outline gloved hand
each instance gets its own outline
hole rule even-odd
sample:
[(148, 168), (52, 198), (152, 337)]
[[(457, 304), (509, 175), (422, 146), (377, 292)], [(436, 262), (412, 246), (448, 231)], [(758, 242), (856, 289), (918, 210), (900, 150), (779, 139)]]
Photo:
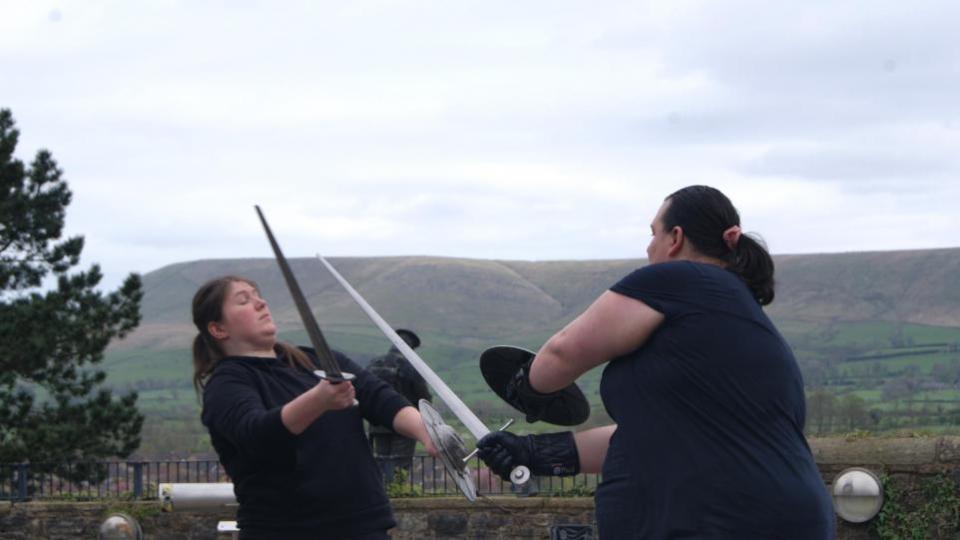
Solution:
[(477, 444), (479, 457), (502, 479), (509, 481), (510, 472), (517, 466), (524, 465), (530, 469), (532, 474), (540, 476), (565, 476), (574, 475), (579, 472), (579, 458), (573, 433), (569, 431), (564, 432), (522, 436), (518, 436), (506, 431), (494, 431), (484, 436)]
[(505, 396), (508, 403), (518, 404), (520, 409), (525, 413), (527, 422), (531, 423), (540, 420), (551, 401), (553, 396), (557, 396), (561, 392), (545, 393), (540, 393), (530, 385), (529, 374), (533, 359), (522, 366), (508, 383), (505, 389)]

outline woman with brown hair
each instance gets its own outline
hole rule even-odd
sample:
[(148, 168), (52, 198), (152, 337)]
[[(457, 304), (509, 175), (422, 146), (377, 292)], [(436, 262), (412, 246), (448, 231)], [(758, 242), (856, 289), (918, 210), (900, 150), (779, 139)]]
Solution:
[(398, 433), (421, 442), (431, 454), (436, 455), (417, 410), (391, 388), (340, 353), (334, 353), (342, 370), (356, 374), (355, 380), (333, 384), (315, 377), (314, 351), (277, 341), (277, 327), (255, 283), (242, 277), (226, 276), (207, 281), (194, 295), (192, 307), (194, 323), (198, 332), (193, 344), (194, 382), (203, 400), (202, 418), (223, 466), (232, 479), (239, 504), (237, 516), (241, 539), (277, 538), (306, 539), (328, 538), (373, 540), (387, 538), (386, 531), (396, 524), (363, 428), (363, 420), (392, 427)]

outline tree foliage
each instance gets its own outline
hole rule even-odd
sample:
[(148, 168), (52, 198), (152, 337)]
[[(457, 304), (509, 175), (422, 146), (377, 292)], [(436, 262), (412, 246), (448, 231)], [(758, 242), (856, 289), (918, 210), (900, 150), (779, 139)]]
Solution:
[(106, 295), (96, 289), (103, 276), (96, 263), (86, 271), (70, 272), (78, 264), (84, 244), (83, 236), (63, 238), (65, 215), (72, 195), (51, 152), (40, 150), (29, 167), (13, 156), (20, 136), (10, 111), (0, 108), (0, 462), (29, 461), (33, 463), (91, 460), (113, 456), (126, 457), (138, 447), (143, 418), (136, 408), (137, 393), (116, 397), (104, 384), (105, 372), (95, 369), (111, 339), (123, 336), (140, 323), (141, 280), (137, 274), (130, 274), (119, 289)]

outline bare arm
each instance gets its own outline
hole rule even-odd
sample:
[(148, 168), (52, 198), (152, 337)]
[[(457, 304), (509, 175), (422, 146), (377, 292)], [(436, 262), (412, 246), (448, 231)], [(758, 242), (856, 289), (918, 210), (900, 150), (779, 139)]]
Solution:
[(664, 320), (664, 316), (640, 301), (611, 291), (606, 291), (583, 313), (547, 341), (537, 354), (532, 364), (530, 372), (530, 383), (534, 390), (544, 393), (556, 391), (566, 387), (591, 368), (634, 350), (641, 346)]
[(600, 473), (609, 445), (610, 438), (617, 427), (616, 425), (608, 425), (583, 431), (575, 434), (575, 439), (580, 462), (580, 472), (589, 474)]
[(281, 410), (281, 419), (284, 425), (291, 433), (298, 435), (304, 431), (318, 418), (327, 411), (342, 409), (352, 406), (355, 398), (355, 391), (352, 383), (348, 382), (333, 384), (326, 380), (322, 381), (285, 405)]
[(395, 416), (393, 422), (393, 430), (404, 436), (418, 441), (422, 443), (429, 454), (435, 457), (439, 456), (428, 435), (420, 414), (418, 410), (410, 405), (399, 410)]

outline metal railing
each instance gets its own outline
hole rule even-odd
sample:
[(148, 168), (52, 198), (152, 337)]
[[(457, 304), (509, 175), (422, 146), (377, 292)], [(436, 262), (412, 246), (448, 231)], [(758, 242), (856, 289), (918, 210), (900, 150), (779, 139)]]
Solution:
[(79, 500), (91, 500), (109, 498), (157, 499), (157, 486), (163, 482), (212, 482), (229, 481), (218, 460), (169, 460), (164, 461), (105, 461), (101, 462), (0, 464), (0, 500), (60, 499)]
[[(169, 460), (165, 461), (117, 461), (62, 463), (30, 463), (0, 464), (0, 501), (50, 500), (84, 500), (115, 499), (154, 500), (158, 498), (158, 486), (162, 483), (227, 482), (231, 481), (217, 460)], [(507, 494), (553, 496), (587, 495), (593, 492), (599, 482), (599, 474), (584, 474), (566, 478), (544, 477), (531, 479), (532, 484), (517, 492), (509, 482), (504, 482), (483, 465), (477, 457), (468, 464), (479, 494)], [(460, 494), (452, 477), (447, 474), (440, 460), (428, 455), (415, 455), (409, 471), (403, 481), (388, 486), (395, 496), (431, 496)]]

